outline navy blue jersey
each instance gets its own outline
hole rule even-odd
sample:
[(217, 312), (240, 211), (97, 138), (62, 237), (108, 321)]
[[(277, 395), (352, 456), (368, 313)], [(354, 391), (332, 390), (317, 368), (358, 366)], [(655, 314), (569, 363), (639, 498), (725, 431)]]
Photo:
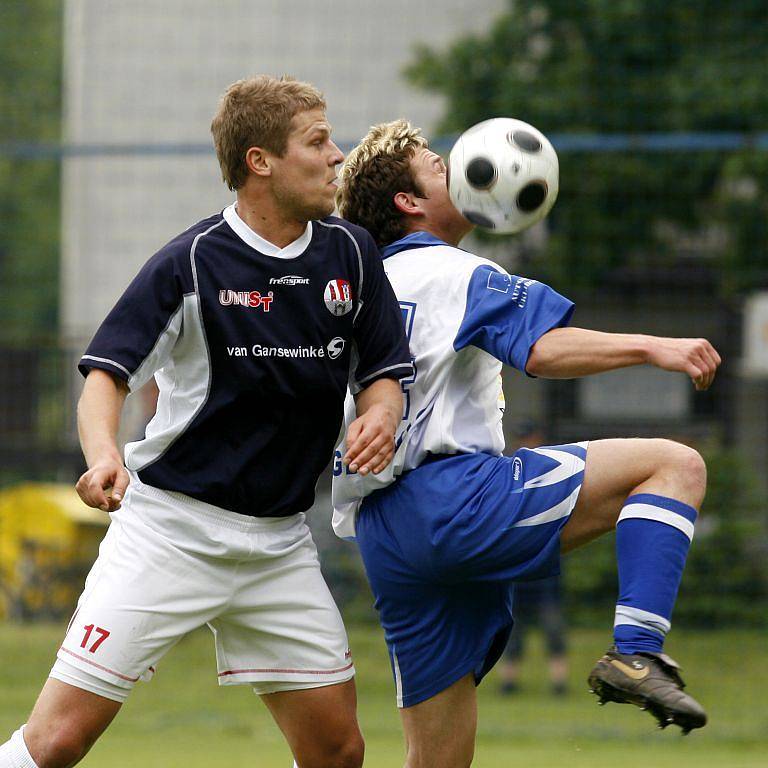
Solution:
[(148, 485), (185, 494), (238, 513), (257, 516), (283, 516), (310, 508), (318, 475), (329, 461), (341, 422), (344, 397), (348, 384), (354, 393), (382, 376), (397, 379), (411, 375), (412, 369), (400, 311), (373, 241), (365, 230), (333, 217), (309, 223), (303, 237), (279, 250), (248, 229), (231, 206), (222, 213), (202, 221), (172, 240), (146, 263), (100, 327), (78, 365), (83, 375), (98, 367), (124, 379), (133, 391), (155, 376), (160, 391), (156, 415), (147, 426), (145, 439), (126, 445), (125, 462)]

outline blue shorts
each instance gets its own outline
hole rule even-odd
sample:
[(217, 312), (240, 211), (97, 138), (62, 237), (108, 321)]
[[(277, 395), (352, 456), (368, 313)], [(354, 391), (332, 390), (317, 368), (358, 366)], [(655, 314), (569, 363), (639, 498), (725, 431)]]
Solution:
[(432, 458), (413, 471), (403, 474), (394, 484), (365, 498), (356, 523), (357, 539), (384, 630), (396, 685), (398, 706), (408, 707), (430, 698), (471, 672), (478, 683), (497, 661), (506, 644), (512, 625), (513, 582), (559, 574), (559, 535), (576, 502), (584, 474), (587, 443), (520, 449), (511, 458), (482, 454), (465, 454)]

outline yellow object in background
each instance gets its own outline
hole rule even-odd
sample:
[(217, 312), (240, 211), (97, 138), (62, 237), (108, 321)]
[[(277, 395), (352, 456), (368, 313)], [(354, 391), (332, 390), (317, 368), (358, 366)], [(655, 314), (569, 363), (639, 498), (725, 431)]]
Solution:
[(16, 486), (0, 492), (0, 617), (23, 620), (46, 619), (60, 619), (72, 611), (86, 575), (98, 552), (98, 547), (110, 520), (107, 514), (84, 505), (71, 485), (32, 483)]

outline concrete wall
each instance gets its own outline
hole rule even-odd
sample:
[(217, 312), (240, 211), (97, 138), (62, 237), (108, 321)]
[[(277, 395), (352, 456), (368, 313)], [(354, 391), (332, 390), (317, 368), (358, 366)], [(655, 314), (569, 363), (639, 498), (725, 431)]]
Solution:
[[(253, 73), (288, 74), (315, 83), (326, 95), (337, 141), (355, 142), (373, 122), (404, 116), (430, 131), (443, 109), (441, 99), (410, 89), (400, 75), (418, 43), (443, 46), (464, 32), (484, 30), (505, 6), (504, 0), (435, 0), (431, 2), (355, 0), (316, 3), (311, 0), (219, 0), (214, 3), (204, 0), (68, 0), (66, 7), (65, 78), (65, 140), (73, 144), (210, 143), (209, 124), (219, 96), (230, 82)], [(171, 236), (229, 203), (232, 196), (221, 181), (213, 151), (181, 156), (71, 157), (63, 163), (62, 329), (76, 343), (88, 338), (140, 265)]]

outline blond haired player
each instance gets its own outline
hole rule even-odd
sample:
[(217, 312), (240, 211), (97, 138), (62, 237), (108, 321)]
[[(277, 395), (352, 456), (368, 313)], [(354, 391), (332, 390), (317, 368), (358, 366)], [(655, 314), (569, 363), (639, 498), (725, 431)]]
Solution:
[[(363, 743), (356, 720), (353, 664), (341, 618), (320, 573), (316, 551), (302, 512), (312, 505), (315, 484), (338, 435), (347, 383), (356, 394), (356, 416), (346, 460), (362, 474), (381, 471), (390, 460), (403, 402), (397, 379), (413, 371), (399, 313), (373, 240), (364, 230), (329, 215), (334, 209), (336, 167), (344, 157), (333, 142), (322, 95), (309, 84), (263, 76), (235, 82), (224, 94), (211, 127), (224, 180), (237, 195), (233, 205), (181, 233), (147, 262), (104, 321), (79, 363), (86, 380), (79, 408), (79, 429), (88, 469), (76, 486), (85, 503), (109, 512), (113, 519), (48, 679), (27, 723), (0, 750), (0, 768), (61, 768), (77, 763), (110, 723), (137, 680), (151, 677), (159, 660), (185, 634), (207, 623), (215, 635), (219, 684), (250, 684), (272, 713), (301, 768), (356, 767), (362, 764)], [(124, 463), (115, 440), (124, 398), (154, 376), (159, 389), (158, 407), (143, 439), (126, 446)]]
[[(406, 401), (393, 462), (379, 475), (363, 475), (344, 465), (343, 454), (354, 432), (337, 449), (333, 494), (337, 534), (357, 538), (385, 631), (407, 743), (408, 767), (462, 768), (471, 762), (476, 728), (476, 685), (499, 658), (512, 625), (513, 582), (544, 577), (558, 572), (560, 555), (616, 527), (620, 589), (615, 615), (614, 643), (590, 675), (590, 684), (603, 699), (634, 703), (650, 710), (664, 725), (674, 722), (685, 731), (705, 725), (704, 709), (683, 690), (677, 666), (662, 650), (697, 513), (705, 492), (705, 466), (696, 451), (668, 440), (606, 440), (519, 450), (511, 457), (503, 456), (500, 371), (503, 363), (535, 377), (570, 378), (644, 363), (689, 375), (698, 390), (710, 386), (720, 359), (708, 341), (605, 333), (568, 327), (574, 305), (546, 285), (507, 273), (497, 265), (456, 247), (472, 226), (452, 204), (447, 194), (445, 164), (405, 120), (376, 126), (350, 154), (340, 173), (339, 209), (346, 218), (368, 229), (382, 249), (385, 269), (399, 301), (414, 360), (415, 374), (403, 383)], [(352, 427), (355, 411), (349, 400), (346, 421)]]

